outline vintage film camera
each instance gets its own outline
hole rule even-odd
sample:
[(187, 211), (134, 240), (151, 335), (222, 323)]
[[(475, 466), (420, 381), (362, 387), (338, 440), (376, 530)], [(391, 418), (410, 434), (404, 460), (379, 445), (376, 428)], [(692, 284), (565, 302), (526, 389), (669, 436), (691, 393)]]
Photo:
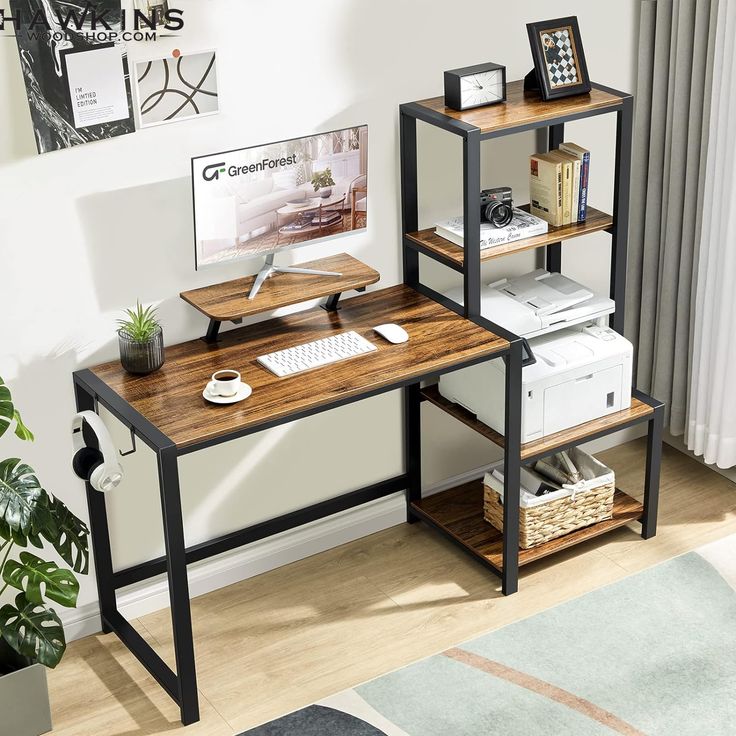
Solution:
[(484, 220), (499, 228), (505, 227), (511, 223), (513, 218), (513, 208), (512, 189), (509, 187), (500, 187), (496, 188), (483, 190), (480, 195), (481, 220)]

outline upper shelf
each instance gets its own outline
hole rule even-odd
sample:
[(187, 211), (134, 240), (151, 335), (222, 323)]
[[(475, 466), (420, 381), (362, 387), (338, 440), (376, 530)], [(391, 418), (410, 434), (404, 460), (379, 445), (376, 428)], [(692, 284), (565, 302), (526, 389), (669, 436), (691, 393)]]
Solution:
[(487, 135), (527, 128), (568, 117), (583, 117), (600, 113), (620, 106), (630, 95), (605, 88), (594, 84), (590, 94), (578, 95), (551, 101), (543, 101), (538, 93), (524, 93), (522, 80), (507, 83), (507, 102), (463, 111), (454, 110), (445, 106), (443, 97), (436, 97), (419, 101), (415, 104), (431, 111), (480, 129), (482, 135)]
[[(549, 227), (548, 233), (488, 248), (481, 250), (481, 262), (520, 251), (541, 247), (587, 234), (609, 229), (614, 225), (612, 216), (588, 206), (586, 221), (558, 227)], [(464, 258), (464, 249), (440, 236), (435, 233), (435, 227), (407, 234), (410, 246), (429, 256), (457, 270), (462, 270)], [(528, 211), (529, 205), (520, 208)]]
[(221, 322), (234, 321), (247, 316), (273, 310), (294, 304), (366, 287), (379, 281), (380, 277), (378, 272), (347, 254), (343, 253), (321, 259), (294, 265), (303, 268), (341, 273), (341, 277), (313, 275), (276, 274), (267, 280), (254, 300), (249, 300), (248, 295), (256, 277), (251, 276), (180, 293), (183, 299), (212, 320)]

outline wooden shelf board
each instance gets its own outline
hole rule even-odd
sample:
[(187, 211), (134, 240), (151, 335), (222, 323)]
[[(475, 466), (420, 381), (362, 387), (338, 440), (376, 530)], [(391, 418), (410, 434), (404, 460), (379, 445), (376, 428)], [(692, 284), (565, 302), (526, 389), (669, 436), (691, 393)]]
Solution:
[[(613, 226), (613, 216), (588, 206), (588, 212), (586, 221), (556, 228), (550, 227), (548, 233), (481, 250), (481, 261), (485, 261), (525, 250), (539, 248), (554, 243), (609, 229)], [(442, 259), (453, 262), (462, 267), (464, 259), (464, 249), (435, 233), (435, 228), (430, 228), (407, 234), (409, 239), (428, 250), (434, 252)], [(529, 211), (529, 205), (524, 205), (520, 208)]]
[(225, 322), (299, 303), (365, 287), (379, 281), (380, 276), (378, 272), (347, 254), (343, 253), (313, 261), (294, 265), (303, 268), (330, 271), (341, 273), (341, 277), (293, 274), (276, 274), (266, 281), (254, 300), (249, 300), (248, 295), (255, 280), (255, 275), (180, 293), (182, 298), (210, 319)]
[[(412, 504), (413, 509), (421, 516), (461, 543), (475, 555), (489, 562), (500, 571), (503, 567), (502, 534), (483, 518), (483, 481), (479, 479), (428, 497)], [(641, 503), (620, 490), (615, 490), (613, 518), (575, 531), (569, 534), (528, 550), (520, 550), (519, 565), (525, 565), (625, 525), (640, 518), (644, 511)]]
[(627, 96), (620, 96), (594, 86), (590, 93), (546, 102), (541, 99), (539, 93), (524, 93), (522, 79), (507, 83), (507, 102), (463, 111), (457, 111), (445, 106), (443, 96), (422, 100), (415, 103), (431, 110), (480, 129), (482, 135), (502, 131), (509, 131), (538, 123), (549, 122), (572, 115), (583, 115), (605, 109), (618, 107)]
[[(599, 418), (566, 430), (549, 435), (539, 440), (523, 444), (521, 448), (521, 460), (552, 452), (557, 448), (584, 441), (588, 438), (603, 431), (614, 431), (618, 428), (641, 420), (653, 413), (654, 409), (649, 405), (636, 398), (632, 398), (631, 408)], [(436, 384), (421, 389), (422, 397), (499, 446), (504, 448), (504, 437), (489, 426), (479, 421), (476, 416), (461, 406), (450, 401), (441, 395)]]

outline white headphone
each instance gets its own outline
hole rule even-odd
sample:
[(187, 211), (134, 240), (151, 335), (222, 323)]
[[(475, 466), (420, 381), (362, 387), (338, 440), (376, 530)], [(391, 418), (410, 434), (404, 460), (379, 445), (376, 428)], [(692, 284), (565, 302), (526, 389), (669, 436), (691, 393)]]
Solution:
[(75, 416), (72, 423), (72, 430), (74, 449), (72, 464), (73, 470), (78, 477), (88, 482), (96, 491), (107, 492), (113, 490), (119, 485), (123, 477), (123, 470), (117, 459), (116, 449), (106, 427), (99, 416), (91, 411), (83, 411)]

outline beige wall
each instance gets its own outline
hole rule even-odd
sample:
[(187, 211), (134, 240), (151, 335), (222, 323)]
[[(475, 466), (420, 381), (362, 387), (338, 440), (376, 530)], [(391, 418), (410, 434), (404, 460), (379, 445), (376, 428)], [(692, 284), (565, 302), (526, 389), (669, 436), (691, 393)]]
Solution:
[[(524, 23), (555, 15), (578, 14), (593, 78), (613, 87), (632, 89), (636, 2), (611, 3), (541, 2), (489, 3), (485, 0), (372, 0), (341, 0), (258, 2), (251, 0), (181, 0), (188, 29), (175, 44), (186, 50), (217, 47), (222, 110), (220, 116), (151, 129), (115, 140), (37, 157), (15, 44), (0, 41), (0, 354), (0, 375), (10, 382), (19, 405), (38, 438), (34, 446), (22, 446), (14, 438), (3, 441), (3, 453), (27, 458), (48, 488), (86, 517), (82, 484), (71, 474), (69, 422), (74, 411), (71, 372), (117, 356), (113, 322), (121, 309), (140, 300), (159, 303), (168, 344), (199, 336), (205, 327), (203, 319), (177, 297), (179, 291), (253, 272), (259, 263), (246, 262), (194, 272), (189, 173), (190, 156), (363, 123), (370, 125), (370, 226), (368, 232), (282, 256), (283, 262), (346, 250), (381, 271), (383, 287), (399, 281), (398, 103), (442, 93), (442, 70), (491, 60), (508, 65), (509, 80), (521, 78), (532, 65)], [(387, 395), (182, 459), (181, 467), (188, 540), (194, 542), (398, 473), (402, 467), (399, 396)], [(126, 483), (111, 499), (116, 564), (127, 565), (162, 551), (153, 457), (145, 449), (125, 461)], [(423, 126), (420, 131), (422, 223), (458, 211), (460, 164), (458, 139)], [(495, 455), (485, 442), (431, 408), (425, 411), (425, 479), (430, 483), (486, 463)], [(569, 137), (593, 150), (592, 204), (608, 209), (612, 196), (613, 119), (601, 118), (570, 126)], [(512, 184), (519, 201), (526, 199), (526, 157), (535, 146), (534, 134), (484, 145), (484, 185)], [(601, 235), (565, 248), (565, 271), (604, 292), (607, 287), (608, 237)], [(486, 268), (488, 279), (534, 268), (534, 255), (521, 255)], [(132, 60), (170, 52), (172, 40), (129, 47)], [(450, 285), (447, 274), (429, 264), (425, 272), (437, 286)], [(81, 603), (95, 599), (92, 578), (83, 583)], [(122, 447), (127, 448), (127, 432), (108, 421)]]

